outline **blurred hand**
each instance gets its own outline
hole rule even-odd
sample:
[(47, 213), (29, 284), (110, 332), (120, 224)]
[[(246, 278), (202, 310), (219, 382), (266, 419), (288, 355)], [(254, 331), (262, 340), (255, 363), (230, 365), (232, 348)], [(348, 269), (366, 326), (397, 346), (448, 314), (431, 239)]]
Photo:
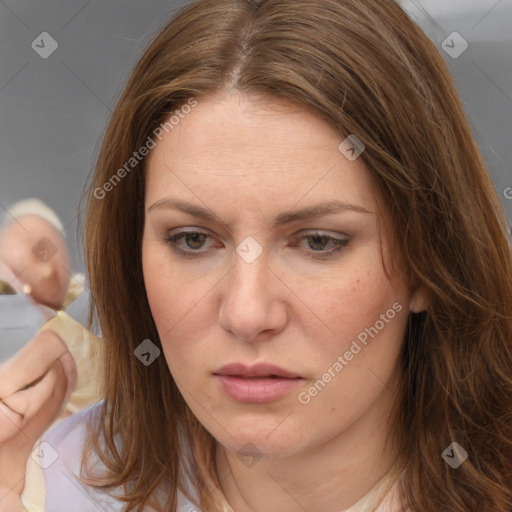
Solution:
[(21, 501), (19, 495), (13, 492), (8, 488), (0, 484), (0, 512), (23, 512), (23, 506)]
[(13, 512), (20, 509), (19, 495), (24, 489), (26, 464), (36, 442), (61, 413), (76, 385), (77, 373), (75, 362), (65, 343), (54, 331), (46, 330), (39, 333), (14, 356), (0, 366), (0, 512)]

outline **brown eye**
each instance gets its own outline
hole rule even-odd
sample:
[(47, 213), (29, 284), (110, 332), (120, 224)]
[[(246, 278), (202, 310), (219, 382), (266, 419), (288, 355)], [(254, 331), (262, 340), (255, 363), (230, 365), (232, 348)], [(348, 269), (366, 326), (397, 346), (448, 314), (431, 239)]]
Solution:
[[(325, 259), (331, 257), (340, 252), (343, 248), (349, 244), (349, 238), (338, 238), (320, 233), (311, 233), (298, 238), (296, 242), (291, 245), (294, 246), (298, 246), (304, 249), (302, 252), (308, 257), (320, 259), (323, 258)], [(306, 244), (301, 243), (307, 240)]]
[(204, 243), (204, 241), (207, 235), (203, 233), (184, 233), (183, 236), (188, 247), (192, 248), (193, 249), (199, 249)]
[(310, 239), (308, 244), (311, 249), (316, 251), (320, 251), (325, 249), (327, 244), (333, 240), (331, 237), (324, 236), (318, 235), (312, 235), (305, 238)]
[(202, 255), (206, 252), (203, 249), (208, 238), (210, 238), (208, 234), (200, 231), (182, 231), (170, 235), (164, 240), (172, 249), (172, 250), (181, 255), (193, 257)]

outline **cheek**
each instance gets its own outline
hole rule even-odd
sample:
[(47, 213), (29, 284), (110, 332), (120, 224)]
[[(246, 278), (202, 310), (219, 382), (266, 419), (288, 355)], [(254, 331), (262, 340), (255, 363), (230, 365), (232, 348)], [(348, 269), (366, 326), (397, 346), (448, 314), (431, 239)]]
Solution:
[(330, 274), (328, 279), (318, 282), (302, 281), (297, 290), (297, 295), (305, 298), (305, 302), (315, 314), (316, 320), (309, 326), (313, 330), (313, 323), (317, 332), (326, 334), (320, 337), (316, 336), (317, 340), (324, 339), (326, 344), (333, 346), (333, 339), (337, 349), (342, 348), (362, 331), (371, 326), (397, 302), (401, 304), (404, 310), (407, 297), (407, 292), (403, 283), (398, 280), (390, 280), (386, 274), (382, 265), (379, 252), (376, 247), (368, 247), (366, 251), (359, 251), (356, 258), (348, 259), (346, 264)]
[(308, 338), (315, 341), (315, 346), (311, 345), (308, 360), (312, 370), (312, 378), (299, 397), (299, 402), (303, 404), (309, 399), (308, 420), (311, 429), (325, 429), (335, 431), (344, 425), (348, 425), (358, 417), (388, 388), (393, 388), (392, 380), (395, 376), (407, 320), (406, 291), (398, 284), (390, 282), (376, 267), (372, 270), (365, 268), (337, 281), (337, 286), (324, 290), (322, 302), (318, 302), (322, 315), (323, 322), (329, 326), (330, 332), (323, 336), (314, 335), (313, 331), (308, 332)]
[(163, 355), (172, 374), (176, 378), (175, 371), (173, 367), (174, 363), (182, 358), (180, 344), (171, 344), (170, 340), (175, 339), (176, 332), (179, 331), (180, 325), (179, 319), (184, 316), (181, 310), (184, 298), (180, 297), (179, 290), (183, 288), (183, 283), (180, 282), (179, 273), (171, 272), (168, 267), (165, 256), (160, 245), (153, 242), (143, 242), (142, 257), (144, 282), (149, 305), (163, 349)]
[(208, 300), (207, 292), (212, 286), (208, 277), (197, 274), (192, 275), (179, 264), (171, 264), (170, 250), (159, 241), (143, 241), (142, 252), (143, 273), (146, 292), (150, 309), (165, 353), (172, 351), (174, 359), (187, 356), (195, 357), (194, 353), (197, 343), (194, 341), (203, 339), (202, 331), (211, 319), (207, 312)]
[(150, 308), (157, 328), (161, 336), (165, 332), (174, 324), (178, 315), (178, 310), (183, 301), (178, 300), (179, 296), (179, 290), (184, 289), (183, 284), (180, 280), (180, 273), (172, 271), (170, 267), (164, 251), (160, 243), (153, 241), (144, 241), (142, 248), (142, 258), (144, 282)]

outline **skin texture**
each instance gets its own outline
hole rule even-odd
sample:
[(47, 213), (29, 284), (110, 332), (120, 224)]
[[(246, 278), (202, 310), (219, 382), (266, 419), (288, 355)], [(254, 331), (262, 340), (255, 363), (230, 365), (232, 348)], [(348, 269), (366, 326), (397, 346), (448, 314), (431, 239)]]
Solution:
[[(36, 215), (28, 214), (20, 217), (7, 226), (0, 235), (0, 258), (11, 270), (23, 284), (29, 286), (31, 298), (36, 302), (54, 309), (59, 309), (63, 302), (69, 285), (70, 275), (70, 265), (68, 252), (62, 235), (47, 221)], [(45, 253), (37, 252), (38, 247), (43, 250), (48, 250), (47, 257), (41, 257)], [(49, 240), (50, 242), (40, 240)]]
[[(217, 441), (217, 470), (230, 505), (238, 512), (277, 510), (285, 512), (343, 510), (359, 500), (391, 468), (396, 452), (386, 439), (388, 418), (398, 377), (398, 359), (409, 311), (420, 311), (426, 304), (421, 289), (411, 295), (402, 276), (387, 277), (381, 261), (376, 198), (373, 194), (369, 175), (361, 160), (349, 161), (337, 148), (343, 139), (323, 121), (293, 105), (235, 94), (206, 98), (161, 141), (148, 157), (146, 183), (146, 214), (143, 241), (143, 269), (149, 304), (162, 341), (164, 355), (174, 379), (193, 413)], [(225, 393), (213, 373), (225, 364), (239, 361), (249, 366), (259, 362), (269, 362), (300, 375), (303, 380), (286, 396), (267, 404), (239, 404)], [(298, 401), (298, 394), (310, 388), (350, 347), (353, 340), (397, 303), (402, 309), (306, 406)], [(333, 200), (344, 201), (366, 209), (368, 213), (346, 211), (272, 227), (272, 221), (278, 214)], [(155, 202), (167, 198), (179, 199), (213, 211), (221, 221), (206, 220)], [(184, 251), (202, 253), (198, 258), (187, 258), (175, 252), (166, 239), (180, 228), (207, 233), (206, 238), (180, 238), (175, 244)], [(250, 265), (235, 250), (246, 237), (254, 237), (264, 250)], [(329, 253), (335, 245), (310, 238), (316, 232), (350, 241), (330, 258), (313, 259), (318, 252)], [(257, 457), (249, 464), (237, 455), (248, 442), (257, 447)]]

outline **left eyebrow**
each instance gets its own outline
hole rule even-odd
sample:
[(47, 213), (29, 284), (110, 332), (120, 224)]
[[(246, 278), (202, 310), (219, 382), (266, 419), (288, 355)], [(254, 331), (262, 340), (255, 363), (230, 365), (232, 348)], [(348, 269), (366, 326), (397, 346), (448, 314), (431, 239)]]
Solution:
[(280, 214), (276, 217), (273, 223), (272, 228), (285, 224), (297, 221), (320, 217), (334, 213), (353, 212), (365, 214), (370, 214), (371, 212), (360, 206), (341, 201), (332, 201), (330, 202), (317, 204), (301, 209)]
[[(272, 229), (279, 226), (302, 220), (312, 219), (334, 213), (353, 212), (364, 214), (369, 214), (373, 213), (360, 206), (341, 201), (332, 201), (325, 203), (321, 203), (296, 210), (282, 213), (276, 216), (272, 225)], [(157, 201), (147, 208), (148, 212), (156, 209), (167, 208), (176, 209), (196, 217), (211, 221), (216, 222), (229, 226), (213, 212), (198, 205), (175, 199), (168, 198), (164, 198)]]

